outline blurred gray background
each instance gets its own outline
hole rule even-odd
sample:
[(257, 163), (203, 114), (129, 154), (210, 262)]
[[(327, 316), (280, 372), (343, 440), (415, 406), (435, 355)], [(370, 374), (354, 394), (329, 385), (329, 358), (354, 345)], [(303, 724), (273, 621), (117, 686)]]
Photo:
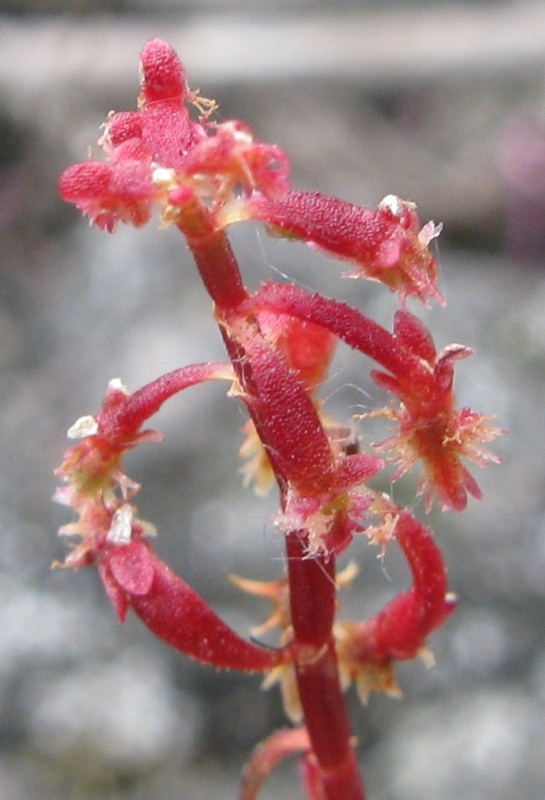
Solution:
[[(445, 228), (438, 244), (447, 309), (414, 309), (430, 326), (440, 347), (455, 340), (477, 348), (477, 354), (458, 367), (458, 402), (495, 415), (511, 433), (494, 448), (507, 458), (504, 465), (475, 473), (486, 495), (462, 516), (431, 514), (460, 603), (459, 611), (432, 643), (438, 664), (431, 671), (416, 661), (399, 669), (403, 701), (377, 696), (364, 709), (350, 699), (369, 796), (375, 800), (543, 800), (545, 789), (545, 7), (543, 2), (380, 2), (328, 0), (2, 0), (0, 14), (0, 800), (217, 800), (236, 797), (240, 769), (255, 744), (284, 722), (277, 691), (259, 692), (259, 679), (214, 672), (168, 650), (131, 617), (123, 627), (115, 620), (94, 572), (50, 571), (51, 561), (66, 552), (55, 531), (70, 515), (50, 501), (56, 482), (52, 474), (68, 444), (64, 433), (77, 417), (97, 410), (108, 380), (119, 376), (132, 390), (164, 372), (190, 362), (222, 358), (221, 344), (185, 246), (174, 231), (120, 229), (113, 237), (92, 228), (56, 195), (57, 174), (74, 160), (83, 160), (109, 110), (135, 108), (138, 54), (146, 39), (161, 35), (175, 47), (186, 64), (192, 86), (220, 102), (220, 117), (245, 119), (260, 137), (284, 147), (292, 159), (294, 184), (374, 206), (388, 192), (418, 202), (423, 220), (443, 221)], [(227, 581), (227, 572), (269, 580), (283, 572), (282, 540), (271, 522), (276, 499), (258, 500), (240, 487), (237, 454), (244, 415), (222, 386), (196, 387), (168, 404), (155, 421), (166, 442), (143, 447), (128, 460), (128, 473), (144, 485), (138, 500), (142, 518), (156, 522), (159, 552), (243, 633), (269, 614), (265, 604), (243, 596)], [(349, 300), (389, 327), (396, 303), (382, 288), (339, 279), (344, 267), (299, 245), (270, 240), (255, 226), (240, 226), (233, 237), (249, 286), (268, 278), (289, 279)], [(346, 597), (345, 612), (353, 618), (370, 616), (407, 583), (406, 569), (392, 548), (382, 563), (362, 540), (349, 553), (361, 563), (360, 577)], [(384, 399), (368, 379), (369, 364), (341, 346), (324, 393), (327, 411), (343, 419), (380, 406)], [(276, 772), (263, 794), (264, 800), (301, 799), (294, 762)], [(395, 486), (394, 497), (411, 503), (413, 476)], [(377, 431), (361, 427), (363, 440), (377, 439)]]

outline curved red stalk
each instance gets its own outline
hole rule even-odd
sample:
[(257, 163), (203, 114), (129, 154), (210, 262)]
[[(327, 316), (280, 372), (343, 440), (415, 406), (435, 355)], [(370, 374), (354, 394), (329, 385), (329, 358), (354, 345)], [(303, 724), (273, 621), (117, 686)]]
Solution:
[(307, 731), (303, 728), (278, 730), (257, 746), (250, 759), (244, 768), (241, 787), (240, 800), (255, 800), (267, 777), (277, 764), (289, 755), (299, 751), (308, 751), (310, 747), (310, 742)]
[(129, 606), (154, 634), (171, 646), (200, 661), (221, 668), (262, 672), (290, 660), (286, 651), (261, 648), (242, 638), (220, 618), (200, 596), (156, 555), (147, 541), (136, 539), (126, 545), (114, 546), (106, 550), (98, 563), (99, 571), (106, 589), (119, 615), (123, 619)]
[[(394, 660), (410, 659), (422, 652), (429, 635), (440, 626), (456, 608), (456, 598), (448, 592), (447, 574), (440, 549), (436, 544), (430, 531), (408, 512), (402, 510), (396, 524), (394, 535), (406, 557), (411, 571), (413, 583), (410, 589), (399, 594), (373, 618), (359, 623), (342, 623), (348, 632), (349, 646), (343, 640), (341, 658), (354, 678), (361, 671), (364, 677), (369, 665), (388, 666)], [(369, 688), (375, 688), (371, 680)]]
[(186, 366), (163, 375), (131, 394), (126, 394), (123, 390), (109, 388), (102, 408), (97, 418), (102, 435), (109, 440), (114, 440), (137, 432), (146, 421), (157, 412), (168, 399), (185, 389), (205, 381), (220, 379), (235, 381), (235, 375), (231, 365), (224, 362), (210, 362)]
[(373, 359), (402, 380), (409, 380), (413, 385), (420, 383), (423, 390), (431, 388), (435, 385), (433, 373), (427, 364), (399, 341), (395, 335), (347, 304), (318, 294), (311, 294), (295, 286), (266, 282), (247, 303), (248, 307), (265, 309), (287, 314), (322, 325), (353, 348), (358, 350)]
[(413, 579), (413, 587), (408, 591), (397, 596), (376, 618), (376, 645), (378, 653), (386, 653), (393, 658), (412, 658), (423, 644), (430, 633), (438, 627), (454, 611), (456, 604), (454, 597), (448, 594), (447, 574), (440, 549), (436, 544), (430, 531), (405, 510), (400, 516), (395, 529), (395, 537), (402, 548), (410, 566)]

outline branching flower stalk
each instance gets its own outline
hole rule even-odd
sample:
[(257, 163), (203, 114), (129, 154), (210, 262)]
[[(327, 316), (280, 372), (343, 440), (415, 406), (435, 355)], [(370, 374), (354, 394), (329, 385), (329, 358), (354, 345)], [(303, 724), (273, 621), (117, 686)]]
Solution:
[[(141, 92), (136, 111), (111, 114), (99, 142), (107, 161), (89, 160), (66, 169), (60, 180), (61, 195), (88, 215), (97, 227), (113, 233), (119, 221), (141, 228), (156, 210), (163, 226), (176, 226), (185, 238), (213, 307), (228, 357), (227, 363), (205, 363), (179, 368), (131, 394), (117, 378), (109, 383), (99, 414), (80, 418), (68, 433), (75, 441), (57, 472), (63, 483), (56, 498), (76, 511), (77, 519), (59, 531), (75, 540), (63, 566), (95, 566), (117, 615), (123, 621), (131, 608), (150, 630), (174, 648), (215, 667), (264, 673), (266, 686), (279, 682), (291, 727), (275, 733), (256, 749), (244, 773), (241, 800), (253, 800), (273, 765), (290, 753), (300, 753), (302, 779), (309, 800), (365, 800), (343, 692), (353, 683), (363, 701), (372, 690), (398, 694), (394, 662), (419, 656), (432, 661), (426, 642), (456, 607), (441, 554), (430, 530), (409, 511), (366, 485), (385, 466), (388, 453), (398, 465), (394, 480), (419, 461), (423, 470), (419, 487), (428, 511), (436, 497), (444, 510), (464, 510), (468, 493), (480, 498), (479, 488), (463, 463), (466, 458), (483, 465), (500, 460), (483, 446), (503, 432), (486, 416), (456, 406), (453, 388), (455, 365), (472, 351), (455, 343), (438, 352), (425, 325), (407, 310), (407, 300), (445, 303), (437, 287), (437, 261), (428, 247), (441, 228), (431, 222), (421, 227), (414, 204), (389, 195), (372, 211), (323, 194), (291, 189), (288, 158), (278, 147), (255, 140), (249, 127), (238, 121), (215, 122), (215, 104), (188, 89), (182, 64), (170, 46), (156, 38), (141, 53)], [(229, 395), (242, 401), (249, 415), (242, 447), (244, 479), (263, 494), (276, 482), (281, 504), (275, 522), (285, 538), (287, 574), (269, 584), (233, 577), (238, 587), (270, 600), (273, 611), (258, 633), (278, 628), (278, 648), (262, 647), (232, 630), (205, 601), (156, 555), (150, 540), (154, 526), (139, 519), (133, 501), (140, 487), (123, 472), (123, 455), (139, 444), (160, 441), (161, 435), (143, 426), (168, 398), (203, 381), (226, 380)], [(400, 298), (391, 333), (352, 307), (287, 283), (267, 282), (252, 293), (247, 290), (227, 236), (228, 227), (246, 219), (262, 223), (271, 235), (302, 241), (350, 265), (349, 276), (381, 282)], [(377, 363), (371, 377), (392, 396), (388, 407), (371, 413), (390, 420), (393, 434), (371, 453), (359, 452), (356, 430), (329, 419), (317, 398), (339, 339)], [(340, 618), (338, 590), (355, 578), (353, 566), (337, 572), (336, 561), (356, 536), (365, 536), (383, 550), (393, 541), (401, 548), (412, 574), (412, 587), (398, 595), (372, 619), (356, 622)]]

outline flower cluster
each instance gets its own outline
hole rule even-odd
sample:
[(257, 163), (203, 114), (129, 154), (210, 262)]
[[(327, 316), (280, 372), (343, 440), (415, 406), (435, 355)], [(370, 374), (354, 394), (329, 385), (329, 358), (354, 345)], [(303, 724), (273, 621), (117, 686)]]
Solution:
[[(500, 460), (483, 447), (502, 432), (486, 416), (455, 405), (454, 368), (471, 350), (455, 343), (438, 352), (429, 331), (406, 307), (408, 300), (445, 303), (437, 285), (437, 260), (430, 248), (441, 227), (431, 222), (421, 226), (414, 204), (389, 195), (373, 211), (323, 194), (291, 189), (288, 158), (278, 146), (257, 141), (246, 124), (214, 121), (215, 104), (189, 89), (181, 62), (168, 44), (156, 39), (146, 44), (141, 57), (142, 83), (137, 110), (110, 115), (99, 143), (107, 160), (91, 160), (69, 167), (60, 178), (60, 191), (100, 228), (112, 233), (120, 222), (142, 227), (156, 210), (162, 224), (175, 225), (183, 235), (209, 297), (230, 362), (183, 366), (131, 394), (119, 381), (111, 382), (98, 415), (82, 417), (68, 432), (74, 443), (57, 472), (63, 483), (56, 498), (76, 511), (77, 520), (61, 528), (61, 533), (78, 539), (63, 565), (74, 567), (95, 566), (121, 621), (131, 608), (152, 632), (187, 655), (218, 667), (265, 673), (265, 685), (280, 683), (287, 715), (297, 727), (276, 733), (256, 750), (244, 774), (241, 798), (253, 800), (272, 766), (290, 752), (300, 752), (303, 783), (309, 800), (365, 800), (343, 693), (352, 683), (364, 701), (371, 690), (399, 694), (394, 674), (395, 662), (420, 656), (431, 663), (427, 641), (456, 607), (441, 554), (430, 530), (408, 511), (367, 484), (386, 464), (378, 454), (362, 452), (353, 423), (331, 420), (319, 396), (339, 339), (377, 363), (372, 378), (391, 395), (391, 405), (371, 414), (388, 418), (395, 430), (378, 446), (399, 464), (394, 480), (420, 461), (424, 471), (419, 487), (429, 511), (436, 496), (443, 509), (462, 511), (469, 495), (481, 494), (463, 459), (483, 465)], [(267, 584), (234, 577), (239, 588), (271, 600), (274, 612), (254, 633), (278, 629), (277, 648), (265, 648), (245, 639), (218, 617), (205, 600), (155, 554), (149, 538), (154, 526), (140, 520), (132, 502), (140, 486), (123, 473), (122, 460), (128, 449), (162, 438), (142, 425), (173, 395), (200, 382), (218, 379), (229, 381), (229, 395), (241, 401), (248, 414), (242, 447), (244, 481), (263, 494), (277, 484), (281, 506), (274, 520), (285, 541), (287, 575)], [(229, 227), (244, 219), (264, 225), (269, 234), (298, 240), (352, 265), (349, 275), (381, 282), (400, 299), (391, 332), (348, 305), (290, 284), (268, 282), (249, 292), (226, 234)], [(336, 560), (356, 535), (364, 535), (384, 550), (393, 541), (402, 549), (413, 581), (370, 620), (352, 621), (339, 618), (338, 590), (356, 578), (354, 566), (337, 573)]]
[(372, 373), (374, 380), (400, 401), (398, 406), (373, 413), (389, 418), (396, 423), (395, 435), (378, 445), (381, 449), (394, 451), (399, 467), (392, 480), (396, 480), (408, 471), (419, 459), (423, 465), (423, 473), (417, 493), (425, 495), (426, 509), (430, 511), (435, 492), (444, 510), (463, 510), (467, 504), (467, 492), (480, 500), (481, 494), (478, 485), (462, 462), (464, 457), (482, 466), (501, 461), (499, 457), (480, 445), (492, 441), (506, 431), (491, 424), (492, 417), (474, 412), (467, 408), (456, 409), (453, 389), (454, 366), (460, 360), (472, 354), (472, 349), (453, 343), (437, 353), (430, 335), (420, 320), (402, 309), (395, 314), (394, 334), (397, 341), (407, 354), (419, 358), (433, 378), (432, 392), (426, 385), (423, 390), (413, 382), (378, 371)]
[[(287, 159), (279, 148), (254, 141), (250, 127), (237, 121), (214, 123), (209, 118), (215, 104), (188, 89), (182, 64), (172, 50), (160, 40), (151, 40), (141, 53), (142, 88), (138, 111), (113, 114), (104, 125), (104, 132), (99, 142), (108, 159), (107, 163), (92, 160), (75, 165), (64, 172), (60, 181), (61, 195), (88, 215), (95, 225), (112, 233), (118, 221), (140, 227), (149, 221), (154, 206), (158, 207), (165, 221), (174, 221), (190, 195), (214, 206), (223, 205), (239, 189), (247, 193), (257, 188), (266, 196), (280, 196), (288, 190)], [(202, 111), (198, 120), (192, 120), (187, 103)]]

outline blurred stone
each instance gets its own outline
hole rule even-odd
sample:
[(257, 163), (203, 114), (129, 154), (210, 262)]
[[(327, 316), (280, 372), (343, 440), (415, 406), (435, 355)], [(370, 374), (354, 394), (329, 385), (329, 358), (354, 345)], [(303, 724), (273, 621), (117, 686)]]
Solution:
[[(381, 796), (390, 800), (420, 800), (424, 797), (452, 800), (507, 800), (514, 795), (520, 796), (520, 778), (533, 782), (530, 766), (536, 748), (543, 754), (542, 733), (545, 722), (545, 707), (535, 704), (530, 694), (512, 686), (506, 686), (498, 690), (489, 689), (460, 695), (455, 698), (439, 698), (408, 713), (401, 711), (401, 720), (395, 723), (379, 753)], [(537, 795), (523, 794), (528, 797)]]
[(40, 767), (33, 759), (25, 756), (1, 755), (0, 760), (0, 783), (2, 800), (58, 800), (58, 795), (59, 784), (54, 780), (49, 780)]
[(500, 616), (481, 610), (474, 610), (463, 615), (459, 623), (453, 622), (455, 628), (450, 637), (454, 656), (458, 663), (458, 668), (485, 676), (499, 669), (504, 663), (507, 657), (508, 649), (508, 641), (506, 632)]
[(108, 770), (128, 775), (144, 773), (175, 755), (179, 763), (189, 760), (196, 751), (202, 722), (198, 706), (188, 695), (174, 691), (164, 665), (144, 650), (135, 648), (125, 652), (115, 660), (106, 662), (90, 661), (73, 670), (37, 681), (27, 699), (27, 713), (30, 744), (39, 752), (53, 760), (64, 762), (72, 772), (87, 774)]

